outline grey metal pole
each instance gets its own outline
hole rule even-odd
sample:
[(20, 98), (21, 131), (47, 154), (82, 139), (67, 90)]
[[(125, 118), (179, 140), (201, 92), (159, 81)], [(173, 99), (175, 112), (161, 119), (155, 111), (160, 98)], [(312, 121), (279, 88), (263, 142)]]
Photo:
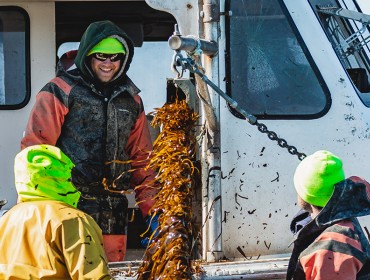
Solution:
[[(214, 261), (218, 261), (223, 257), (222, 246), (222, 209), (221, 180), (220, 129), (220, 99), (218, 94), (211, 89), (210, 96), (216, 119), (217, 128), (210, 132), (212, 146), (210, 148), (207, 142), (208, 138), (203, 140), (203, 156), (206, 161), (206, 173), (202, 175), (204, 180), (203, 185), (208, 196), (208, 200), (204, 208), (203, 219), (208, 218), (207, 225), (203, 232), (203, 253), (206, 257), (206, 260), (210, 262)], [(220, 6), (218, 0), (203, 0), (203, 9), (201, 13), (203, 17), (204, 29), (204, 34), (205, 40), (212, 42), (218, 42), (219, 36), (219, 16)], [(204, 56), (204, 66), (206, 75), (216, 84), (219, 84), (218, 70), (219, 56)]]
[(218, 48), (217, 43), (196, 38), (193, 36), (188, 36), (172, 35), (169, 39), (169, 45), (171, 49), (176, 50), (183, 50), (191, 53), (199, 49), (206, 55), (213, 56), (217, 54), (218, 52)]

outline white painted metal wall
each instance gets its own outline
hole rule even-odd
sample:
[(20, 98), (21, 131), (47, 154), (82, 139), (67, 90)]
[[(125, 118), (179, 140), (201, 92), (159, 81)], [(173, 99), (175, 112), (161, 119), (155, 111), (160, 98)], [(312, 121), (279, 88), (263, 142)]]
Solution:
[[(268, 139), (266, 135), (259, 132), (256, 127), (234, 117), (222, 101), (221, 110), (221, 123), (222, 167), (223, 177), (222, 184), (223, 198), (222, 210), (225, 214), (226, 221), (222, 225), (223, 251), (226, 257), (243, 257), (235, 250), (238, 246), (249, 256), (256, 260), (260, 256), (287, 253), (292, 249), (287, 247), (293, 238), (289, 230), (289, 224), (293, 216), (298, 210), (293, 182), (294, 171), (299, 161), (297, 157), (289, 154), (287, 150), (278, 146), (276, 142)], [(321, 149), (328, 149), (342, 158), (347, 176), (354, 175), (362, 176), (369, 180), (370, 158), (369, 142), (370, 132), (370, 109), (364, 106), (347, 76), (312, 11), (307, 1), (286, 0), (285, 2), (312, 56), (328, 86), (332, 99), (332, 105), (328, 113), (322, 117), (314, 120), (261, 120), (270, 130), (274, 131), (301, 152), (309, 154)], [(370, 220), (365, 218), (363, 225), (369, 228)], [(222, 78), (225, 73), (219, 73)]]

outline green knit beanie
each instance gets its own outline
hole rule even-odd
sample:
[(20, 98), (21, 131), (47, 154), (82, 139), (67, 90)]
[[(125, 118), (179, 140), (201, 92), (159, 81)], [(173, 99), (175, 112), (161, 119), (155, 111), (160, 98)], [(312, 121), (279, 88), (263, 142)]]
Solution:
[(15, 183), (19, 198), (21, 202), (40, 200), (56, 200), (64, 202), (76, 208), (80, 194), (71, 182), (71, 171), (74, 165), (70, 159), (57, 147), (44, 144), (31, 146), (26, 148), (16, 155), (14, 165), (15, 179)]
[(102, 40), (91, 49), (87, 54), (87, 56), (92, 55), (90, 54), (97, 53), (112, 54), (121, 53), (125, 54), (126, 52), (125, 48), (124, 47), (116, 38), (109, 37)]
[(345, 179), (344, 172), (342, 166), (342, 162), (340, 158), (328, 151), (320, 150), (311, 155), (310, 155), (303, 159), (297, 167), (294, 176), (294, 182), (295, 188), (299, 196), (305, 201), (315, 206), (324, 207), (327, 203), (333, 193), (335, 184)]

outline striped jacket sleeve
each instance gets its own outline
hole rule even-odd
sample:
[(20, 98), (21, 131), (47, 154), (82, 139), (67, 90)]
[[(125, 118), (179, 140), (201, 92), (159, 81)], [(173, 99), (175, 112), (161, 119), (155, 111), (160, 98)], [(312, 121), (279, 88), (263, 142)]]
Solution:
[[(135, 190), (135, 199), (144, 217), (148, 215), (148, 213), (156, 201), (154, 199), (159, 190), (156, 186), (155, 179), (156, 175), (155, 171), (150, 168), (146, 168), (149, 161), (150, 152), (153, 150), (148, 124), (144, 110), (142, 110), (135, 125), (132, 129), (126, 146), (127, 151), (131, 160), (133, 160), (131, 164), (133, 170), (130, 183)], [(136, 101), (141, 104), (141, 99), (138, 95), (134, 97)]]
[(345, 220), (327, 229), (300, 255), (300, 264), (301, 268), (304, 272), (306, 280), (322, 280), (330, 279), (341, 280), (356, 279), (356, 275), (361, 269), (366, 261), (361, 244), (357, 235), (354, 230), (353, 224), (349, 220)]
[(65, 116), (68, 112), (68, 109), (63, 102), (63, 97), (66, 98), (70, 92), (70, 88), (61, 78), (55, 78), (42, 89), (37, 95), (35, 104), (30, 114), (24, 136), (21, 142), (21, 150), (31, 145), (46, 144), (55, 145), (60, 135)]

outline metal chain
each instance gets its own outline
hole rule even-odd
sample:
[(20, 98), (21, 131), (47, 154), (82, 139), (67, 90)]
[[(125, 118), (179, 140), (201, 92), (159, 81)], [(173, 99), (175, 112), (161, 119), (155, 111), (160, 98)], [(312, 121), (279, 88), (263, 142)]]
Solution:
[(267, 135), (270, 140), (277, 141), (278, 145), (283, 148), (286, 148), (290, 154), (295, 155), (297, 156), (299, 160), (303, 160), (306, 156), (306, 154), (298, 152), (297, 148), (294, 146), (288, 145), (287, 141), (285, 139), (281, 138), (280, 139), (274, 131), (272, 131), (268, 130), (267, 126), (264, 124), (260, 123), (257, 121), (252, 125), (256, 125), (258, 129), (261, 133), (263, 133), (267, 134)]
[(265, 124), (259, 123), (256, 117), (252, 115), (240, 108), (236, 101), (232, 99), (228, 96), (217, 86), (210, 81), (207, 76), (200, 72), (196, 64), (193, 59), (189, 58), (185, 58), (179, 53), (181, 52), (176, 52), (173, 59), (173, 63), (172, 68), (179, 74), (180, 74), (176, 67), (177, 66), (182, 66), (182, 74), (185, 69), (200, 76), (204, 82), (212, 88), (222, 97), (229, 103), (231, 107), (243, 116), (251, 124), (257, 126), (259, 131), (266, 134), (270, 140), (277, 141), (278, 145), (283, 148), (286, 148), (291, 155), (296, 155), (299, 160), (303, 160), (306, 156), (306, 154), (299, 152), (295, 146), (288, 145), (286, 140), (278, 137), (274, 131), (270, 131)]

